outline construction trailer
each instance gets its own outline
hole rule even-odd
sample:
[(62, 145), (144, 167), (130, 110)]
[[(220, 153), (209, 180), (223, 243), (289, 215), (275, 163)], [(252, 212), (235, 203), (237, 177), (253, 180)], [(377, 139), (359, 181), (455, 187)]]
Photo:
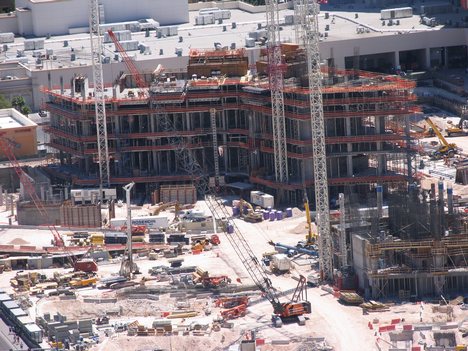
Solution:
[[(107, 95), (107, 105), (110, 175), (112, 185), (136, 182), (135, 192), (147, 195), (166, 185), (185, 186), (197, 181), (186, 170), (191, 168), (180, 163), (191, 161), (180, 159), (177, 150), (178, 146), (173, 137), (175, 132), (191, 150), (206, 176), (222, 178), (227, 183), (235, 181), (250, 182), (258, 189), (275, 196), (281, 191), (284, 200), (294, 204), (302, 204), (304, 185), (313, 204), (313, 160), (309, 97), (309, 92), (305, 83), (305, 54), (297, 45), (283, 44), (285, 60), (285, 74), (284, 93), (287, 159), (290, 176), (287, 183), (275, 180), (275, 167), (270, 93), (267, 77), (254, 81), (240, 75), (239, 71), (223, 76), (202, 78), (206, 66), (212, 67), (211, 71), (225, 63), (218, 56), (224, 55), (243, 63), (244, 52), (240, 50), (218, 50), (216, 55), (200, 54), (200, 50), (193, 52), (187, 69), (196, 76), (186, 81), (170, 75), (155, 75), (154, 83), (142, 94), (130, 76), (123, 76)], [(408, 116), (418, 111), (414, 104), (417, 98), (412, 93), (415, 83), (400, 77), (359, 71), (345, 71), (324, 69), (323, 104), (325, 120), (328, 179), (332, 199), (346, 186), (351, 186), (362, 193), (367, 193), (369, 184), (379, 183), (391, 186), (405, 184), (413, 177), (411, 161), (415, 150), (409, 130)], [(99, 184), (94, 109), (93, 90), (82, 77), (77, 77), (70, 86), (55, 87), (43, 90), (49, 99), (46, 105), (51, 114), (50, 133), (50, 146), (59, 151), (60, 165), (47, 168), (55, 180), (69, 181), (76, 187), (94, 187)], [(261, 57), (257, 66), (260, 76), (265, 68), (266, 57)]]

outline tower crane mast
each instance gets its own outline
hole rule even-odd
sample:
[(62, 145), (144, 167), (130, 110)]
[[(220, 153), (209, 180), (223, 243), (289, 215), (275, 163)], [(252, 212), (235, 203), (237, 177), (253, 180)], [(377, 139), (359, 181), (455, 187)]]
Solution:
[(283, 79), (283, 67), (281, 53), (279, 25), (279, 16), (277, 0), (266, 0), (266, 12), (268, 39), (268, 66), (269, 82), (271, 94), (272, 116), (273, 135), (275, 170), (275, 180), (278, 182), (288, 182), (288, 167), (287, 158), (286, 135), (283, 89), (284, 82)]
[(330, 228), (329, 205), (326, 152), (325, 141), (325, 128), (322, 95), (322, 77), (320, 63), (318, 18), (319, 10), (319, 2), (316, 0), (296, 0), (298, 8), (295, 12), (297, 22), (299, 26), (297, 33), (302, 37), (302, 42), (305, 47), (308, 72), (309, 90), (312, 136), (314, 180), (317, 220), (317, 224), (319, 237), (318, 243), (319, 249), (319, 262), (323, 280), (333, 280), (333, 267), (332, 244)]
[(99, 173), (100, 198), (102, 201), (103, 188), (109, 187), (110, 183), (110, 174), (107, 129), (107, 124), (105, 104), (102, 60), (101, 56), (102, 42), (100, 34), (99, 5), (98, 0), (89, 0), (89, 24), (93, 75), (95, 102), (95, 113), (97, 136)]

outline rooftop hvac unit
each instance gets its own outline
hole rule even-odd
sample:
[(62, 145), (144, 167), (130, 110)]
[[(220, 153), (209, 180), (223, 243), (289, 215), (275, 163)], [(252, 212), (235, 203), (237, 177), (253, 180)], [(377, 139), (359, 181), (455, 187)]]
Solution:
[(255, 39), (250, 37), (247, 37), (245, 40), (245, 47), (249, 48), (254, 47), (255, 47)]
[(114, 60), (117, 61), (119, 61), (119, 54), (115, 54), (114, 56)]
[(236, 43), (234, 42), (230, 44), (230, 48), (231, 50), (235, 50), (236, 48)]
[(163, 49), (160, 49), (159, 51), (159, 55), (163, 55), (164, 53)]
[(175, 50), (175, 54), (180, 57), (181, 55), (182, 57), (182, 48), (176, 48)]
[(19, 50), (18, 48), (17, 53), (17, 57), (24, 57), (24, 50)]
[(71, 53), (70, 58), (71, 61), (75, 61), (76, 59), (76, 54), (75, 53)]
[(237, 27), (237, 23), (236, 22), (232, 22), (232, 26), (231, 24), (232, 29), (235, 29)]
[(63, 45), (64, 47), (68, 47), (68, 40), (64, 40)]
[(46, 55), (49, 56), (53, 55), (53, 49), (46, 49)]

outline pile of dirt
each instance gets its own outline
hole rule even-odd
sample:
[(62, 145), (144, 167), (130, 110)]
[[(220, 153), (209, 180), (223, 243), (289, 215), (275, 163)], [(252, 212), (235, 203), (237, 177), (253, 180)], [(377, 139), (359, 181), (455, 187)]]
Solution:
[(293, 217), (299, 217), (303, 215), (303, 211), (296, 207), (292, 208), (292, 213)]
[(11, 245), (30, 245), (30, 242), (29, 242), (25, 240), (20, 238), (16, 238), (7, 243)]

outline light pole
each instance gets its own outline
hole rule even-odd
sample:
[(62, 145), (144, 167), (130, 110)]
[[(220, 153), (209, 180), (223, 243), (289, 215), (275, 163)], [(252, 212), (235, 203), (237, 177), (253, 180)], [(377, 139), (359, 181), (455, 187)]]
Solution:
[(132, 233), (131, 210), (131, 206), (130, 202), (131, 194), (130, 195), (131, 190), (136, 183), (132, 182), (122, 187), (126, 193), (127, 215), (127, 257), (123, 258), (121, 270), (121, 275), (131, 278), (133, 271), (133, 265), (132, 244)]

